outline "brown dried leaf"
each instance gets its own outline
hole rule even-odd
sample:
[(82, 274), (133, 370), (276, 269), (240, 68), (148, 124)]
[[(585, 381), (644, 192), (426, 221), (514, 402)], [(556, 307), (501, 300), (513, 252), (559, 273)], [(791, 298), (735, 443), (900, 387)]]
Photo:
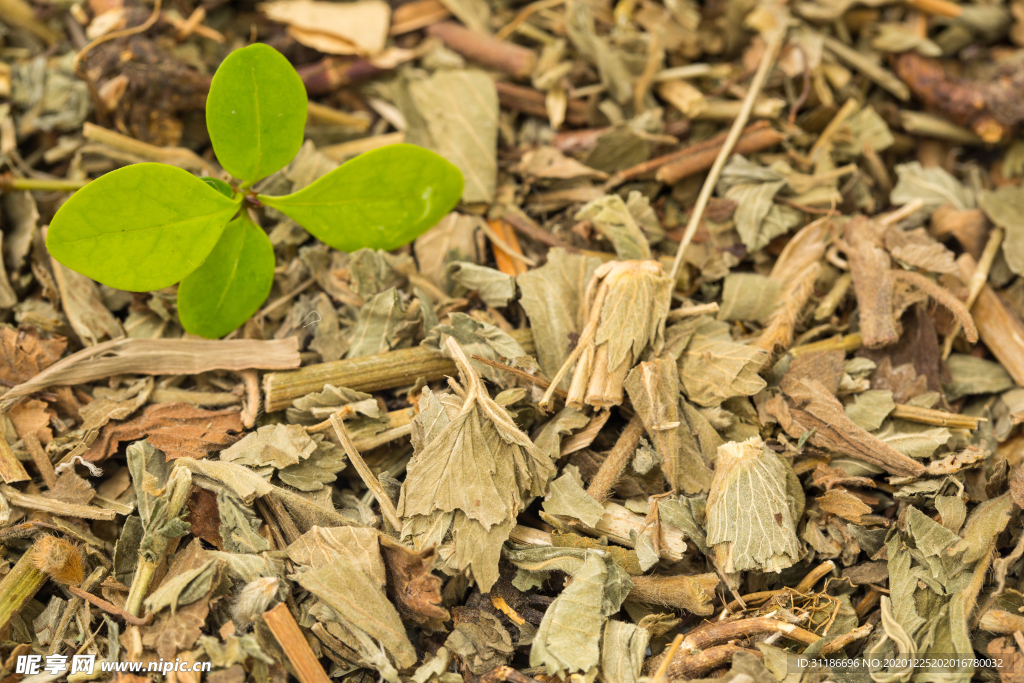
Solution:
[(49, 427), (51, 415), (47, 409), (47, 404), (40, 400), (32, 399), (20, 403), (11, 408), (8, 415), (12, 422), (19, 437), (23, 438), (27, 435), (32, 434), (45, 446), (53, 439), (52, 429)]
[(41, 494), (45, 497), (77, 505), (86, 505), (95, 497), (96, 493), (91, 484), (86, 480), (79, 476), (72, 470), (66, 470), (58, 478), (56, 484), (52, 489)]
[(846, 416), (841, 403), (817, 379), (795, 378), (786, 375), (780, 385), (789, 400), (788, 404), (780, 395), (770, 399), (766, 404), (767, 411), (776, 418), (789, 436), (798, 439), (809, 433), (809, 441), (816, 446), (832, 451), (837, 451), (882, 467), (891, 473), (903, 476), (921, 476), (926, 469), (921, 464), (895, 450), (858, 426)]
[(441, 579), (431, 572), (437, 556), (436, 548), (430, 547), (417, 551), (408, 548), (381, 534), (378, 538), (387, 576), (387, 593), (403, 618), (422, 625), (430, 619), (448, 620), (450, 616), (447, 610), (442, 607)]
[(40, 339), (37, 332), (31, 329), (23, 331), (4, 326), (0, 330), (0, 345), (2, 352), (0, 356), (0, 380), (10, 384), (16, 384), (27, 381), (59, 359), (68, 345), (64, 338), (55, 336), (49, 339)]
[(137, 419), (118, 424), (108, 424), (102, 431), (97, 440), (83, 457), (92, 462), (101, 462), (115, 453), (121, 442), (144, 439), (166, 454), (167, 460), (179, 458), (204, 458), (211, 452), (219, 451), (236, 442), (244, 429), (238, 410), (208, 411), (183, 403), (149, 405)]
[(842, 488), (829, 489), (823, 496), (816, 499), (822, 511), (837, 515), (852, 522), (860, 524), (862, 515), (871, 514), (871, 508), (856, 496)]

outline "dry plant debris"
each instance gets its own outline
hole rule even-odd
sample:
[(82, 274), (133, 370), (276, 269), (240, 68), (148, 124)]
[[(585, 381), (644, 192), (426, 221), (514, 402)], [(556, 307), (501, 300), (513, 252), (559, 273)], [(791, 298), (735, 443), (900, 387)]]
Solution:
[[(739, 0), (408, 0), (275, 0), (266, 3), (0, 0), (0, 392), (0, 682), (55, 680), (76, 655), (94, 657), (95, 673), (69, 672), (68, 680), (348, 683), (662, 683), (689, 680), (771, 683), (1024, 681), (1024, 145), (1024, 4), (1018, 0), (798, 0), (787, 5)], [(47, 223), (73, 190), (125, 164), (156, 161), (221, 178), (201, 116), (212, 73), (229, 52), (254, 40), (271, 44), (295, 65), (310, 96), (305, 146), (292, 163), (256, 188), (274, 195), (297, 191), (357, 154), (400, 141), (426, 146), (456, 164), (467, 181), (460, 206), (410, 246), (393, 252), (330, 250), (277, 211), (253, 206), (277, 259), (272, 294), (262, 310), (224, 340), (198, 340), (182, 333), (172, 289), (136, 294), (100, 286), (56, 263), (44, 249)], [(187, 664), (160, 676), (147, 668), (162, 661)], [(142, 663), (132, 672), (103, 669), (113, 662)]]

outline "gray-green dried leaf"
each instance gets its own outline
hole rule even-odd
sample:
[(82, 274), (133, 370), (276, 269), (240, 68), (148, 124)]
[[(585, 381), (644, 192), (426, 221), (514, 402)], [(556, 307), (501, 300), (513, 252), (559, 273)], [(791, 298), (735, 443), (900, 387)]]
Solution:
[(372, 296), (359, 311), (357, 320), (352, 330), (347, 358), (356, 358), (386, 351), (410, 347), (421, 319), (418, 308), (407, 304), (397, 288), (392, 288)]
[(542, 507), (548, 513), (554, 515), (568, 516), (581, 521), (589, 527), (595, 527), (604, 514), (604, 507), (587, 493), (576, 478), (567, 472), (553, 481), (550, 485)]
[(777, 306), (782, 289), (782, 283), (762, 275), (751, 273), (731, 273), (724, 279), (722, 297), (718, 318), (724, 321), (752, 321), (764, 323)]
[(601, 649), (600, 676), (608, 683), (639, 683), (642, 666), (651, 634), (646, 628), (613, 619), (606, 622), (602, 638)]
[[(464, 559), (471, 557), (493, 569), (487, 579), (496, 579), (500, 547), (525, 504), (524, 496), (542, 495), (553, 472), (553, 464), (518, 428), (505, 411), (490, 398), (481, 380), (456, 342), (450, 338), (447, 343), (463, 378), (464, 398), (457, 414), (443, 418), (448, 422), (432, 433), (410, 462), (398, 505), (398, 512), (407, 522), (413, 518), (456, 512), (456, 523), (462, 525), (460, 514), (465, 516), (465, 526), (478, 525), (477, 533), (471, 533), (467, 527), (454, 535), (456, 551)], [(468, 536), (481, 536), (498, 526), (505, 536), (495, 545), (491, 542), (475, 548)], [(483, 584), (477, 576), (481, 591), (488, 592), (492, 583)]]
[(299, 572), (291, 577), (329, 608), (334, 619), (349, 630), (367, 635), (382, 646), (399, 668), (409, 668), (417, 662), (416, 650), (410, 642), (398, 612), (385, 595), (382, 582), (366, 573), (363, 568), (347, 554), (336, 554), (326, 563), (317, 568)]
[(230, 553), (259, 553), (270, 549), (269, 543), (257, 532), (262, 522), (251, 509), (243, 504), (239, 498), (224, 488), (217, 492), (217, 504), (220, 517), (220, 536), (224, 543), (224, 550)]
[(992, 222), (1006, 231), (1002, 245), (1002, 251), (1007, 264), (1013, 272), (1019, 275), (1024, 273), (1024, 226), (1021, 221), (1021, 217), (1024, 213), (1024, 190), (1011, 184), (996, 190), (982, 193), (978, 200), (978, 204)]
[(220, 456), (222, 461), (231, 462), (256, 468), (269, 466), (280, 469), (295, 465), (311, 456), (318, 446), (301, 425), (274, 424), (261, 427), (223, 451)]
[(406, 134), (406, 142), (423, 146), (441, 155), (459, 168), (465, 179), (463, 202), (493, 202), (497, 177), (497, 157), (496, 153), (499, 105), (493, 78), (485, 72), (471, 69), (439, 70), (430, 77), (413, 79), (408, 82), (408, 94), (411, 111), (403, 111), (409, 124)]
[(856, 424), (867, 431), (875, 431), (895, 408), (892, 391), (868, 390), (857, 395), (852, 403), (846, 405), (845, 410), (846, 415)]
[(778, 572), (799, 560), (800, 551), (791, 499), (787, 492), (789, 464), (765, 446), (758, 436), (741, 443), (731, 442), (719, 448), (715, 473), (707, 503), (707, 544), (714, 547), (715, 557), (726, 573), (752, 569)]
[(909, 203), (917, 198), (924, 202), (924, 209), (930, 213), (943, 204), (949, 203), (959, 210), (974, 208), (975, 200), (973, 193), (941, 167), (924, 168), (918, 161), (897, 165), (895, 169), (898, 176), (898, 182), (890, 194), (890, 199), (893, 204), (899, 206)]
[[(548, 259), (544, 266), (529, 270), (516, 278), (521, 292), (521, 304), (527, 313), (537, 350), (537, 358), (543, 372), (549, 377), (554, 377), (568, 356), (576, 338), (582, 330), (582, 305), (586, 288), (601, 263), (599, 258), (566, 253), (563, 249), (558, 248), (548, 251)], [(568, 378), (559, 387), (568, 389)]]
[(623, 260), (642, 260), (651, 258), (651, 253), (646, 236), (640, 228), (635, 218), (621, 197), (615, 193), (590, 202), (582, 207), (574, 216), (577, 221), (590, 220), (596, 230), (610, 242), (619, 258)]
[(969, 395), (996, 393), (1005, 391), (1015, 386), (1013, 381), (1003, 366), (998, 363), (966, 354), (951, 354), (946, 362), (952, 379), (950, 383), (944, 385), (947, 399), (951, 401)]
[(754, 346), (737, 343), (731, 340), (727, 324), (709, 319), (698, 327), (678, 362), (683, 393), (692, 401), (703, 406), (717, 406), (727, 399), (739, 396), (753, 396), (768, 384), (758, 373), (768, 356), (767, 351)]
[(515, 296), (515, 279), (501, 271), (467, 262), (461, 262), (448, 263), (447, 274), (451, 280), (461, 286), (465, 290), (478, 292), (481, 300), (486, 304), (495, 308), (504, 308)]
[(573, 582), (560, 593), (547, 609), (536, 634), (530, 653), (530, 666), (545, 666), (548, 675), (563, 675), (567, 672), (588, 672), (600, 663), (600, 642), (603, 624), (608, 615), (618, 610), (618, 605), (610, 612), (606, 611), (609, 606), (605, 597), (610, 563), (596, 553), (588, 553), (581, 568), (573, 574)]
[[(439, 350), (446, 355), (450, 355), (446, 343), (447, 339), (452, 338), (464, 349), (467, 355), (478, 355), (491, 360), (510, 359), (520, 358), (527, 355), (521, 345), (507, 333), (496, 326), (475, 319), (464, 313), (454, 312), (449, 315), (449, 323), (440, 324), (431, 329), (421, 345)], [(507, 386), (509, 376), (500, 370), (472, 360), (471, 365), (479, 374), (500, 386)]]

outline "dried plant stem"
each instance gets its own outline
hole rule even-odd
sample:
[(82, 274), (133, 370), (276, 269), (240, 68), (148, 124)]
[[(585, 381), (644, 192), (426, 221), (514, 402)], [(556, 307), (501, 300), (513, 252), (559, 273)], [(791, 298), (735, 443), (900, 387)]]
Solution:
[[(526, 271), (526, 266), (537, 267), (537, 262), (523, 254), (513, 231), (509, 231), (508, 235), (512, 235), (509, 241), (506, 236), (499, 235), (492, 223), (504, 232), (503, 222), (499, 220), (490, 222), (480, 219), (479, 224), (481, 230), (485, 233), (492, 243), (496, 262), (500, 262), (499, 265), (506, 264), (502, 270), (513, 277)], [(515, 272), (508, 272), (509, 267), (513, 268)]]
[[(164, 561), (172, 539), (155, 529), (150, 528), (145, 531), (144, 542), (149, 543), (148, 547), (144, 545), (145, 550), (140, 552), (136, 569), (125, 605), (125, 611), (134, 616), (138, 616), (142, 609), (143, 603), (158, 569)], [(160, 517), (164, 520), (170, 520), (179, 516), (187, 501), (192, 487), (191, 470), (176, 465), (172, 470), (165, 487), (165, 491), (161, 496), (163, 502)], [(178, 539), (173, 539), (176, 544)]]
[(293, 668), (296, 676), (301, 683), (331, 683), (330, 679), (324, 671), (317, 658), (288, 608), (286, 604), (282, 602), (261, 616), (287, 657)]
[(709, 622), (689, 632), (684, 639), (683, 646), (688, 650), (702, 650), (734, 639), (766, 634), (780, 633), (785, 637), (805, 645), (810, 645), (820, 639), (818, 635), (794, 624), (768, 617), (756, 617), (731, 621)]
[(978, 624), (979, 628), (993, 633), (1004, 634), (1011, 634), (1017, 631), (1024, 631), (1024, 616), (1000, 610), (990, 609), (981, 614)]
[(80, 588), (73, 586), (67, 586), (67, 590), (79, 598), (87, 602), (112, 615), (122, 618), (128, 623), (134, 625), (147, 625), (152, 619), (152, 615), (142, 618), (133, 615), (111, 603)]
[(839, 652), (844, 648), (852, 643), (867, 637), (873, 632), (874, 625), (870, 623), (866, 623), (830, 641), (822, 647), (820, 654), (824, 656), (834, 654)]
[[(634, 547), (633, 538), (642, 533), (646, 527), (646, 517), (631, 512), (623, 506), (605, 501), (604, 505), (605, 513), (593, 528), (580, 525), (573, 528), (594, 536), (607, 536), (609, 541), (626, 547)], [(679, 561), (688, 551), (685, 534), (678, 528), (662, 521), (661, 525), (662, 533), (659, 554), (664, 560)], [(536, 546), (551, 546), (551, 537), (549, 533), (518, 524), (512, 531), (509, 538), (520, 543)]]
[(911, 98), (909, 88), (894, 73), (880, 66), (859, 52), (836, 39), (821, 33), (814, 32), (823, 39), (824, 46), (843, 62), (858, 70), (875, 83), (902, 101), (907, 101)]
[(427, 34), (439, 38), (446, 46), (465, 57), (490, 68), (498, 70), (517, 78), (526, 78), (531, 74), (537, 62), (537, 56), (532, 50), (471, 29), (454, 22), (446, 21), (429, 26)]
[[(972, 309), (987, 282), (989, 273), (1003, 240), (1004, 232), (1002, 228), (994, 228), (991, 233), (975, 269), (968, 282), (968, 294), (965, 305), (968, 310)], [(943, 360), (948, 358), (952, 350), (952, 345), (962, 329), (958, 320), (953, 331), (945, 338), (942, 355)]]
[(807, 155), (809, 162), (814, 163), (822, 150), (828, 148), (832, 138), (846, 120), (860, 109), (860, 104), (855, 98), (851, 98), (844, 103), (815, 141)]
[[(53, 633), (50, 647), (49, 654), (57, 654), (64, 644), (63, 640), (72, 620), (84, 601), (82, 597), (73, 597), (69, 602), (61, 619)], [(98, 566), (83, 582), (80, 587), (73, 587), (77, 590), (89, 591), (107, 575), (107, 569)], [(69, 591), (72, 586), (68, 586)]]
[(987, 422), (987, 418), (975, 417), (951, 413), (944, 411), (929, 409), (903, 404), (897, 404), (890, 415), (892, 417), (918, 423), (946, 427), (976, 430), (981, 422)]
[(660, 665), (652, 678), (652, 683), (663, 683), (668, 680), (667, 674), (667, 670), (682, 642), (683, 638), (683, 634), (677, 634), (669, 646), (664, 653), (664, 657)]
[(905, 132), (921, 137), (925, 137), (952, 142), (957, 144), (980, 145), (986, 144), (984, 140), (971, 130), (934, 115), (923, 112), (908, 110), (900, 110), (900, 122)]
[[(1018, 386), (1024, 386), (1024, 326), (1018, 318), (1006, 308), (999, 296), (990, 286), (985, 284), (972, 308), (973, 316), (978, 326), (980, 338), (996, 358), (1003, 366)], [(969, 282), (976, 268), (974, 260), (969, 254), (963, 254), (957, 260), (961, 281)]]
[[(312, 392), (321, 391), (326, 384), (367, 392), (379, 391), (413, 384), (421, 377), (428, 381), (435, 381), (456, 374), (456, 364), (438, 351), (421, 347), (379, 353), (362, 357), (312, 365), (294, 371), (269, 373), (264, 376), (263, 383), (266, 412), (272, 412), (288, 408), (293, 400)], [(511, 335), (529, 355), (534, 353), (533, 338), (529, 329), (513, 330)]]
[(823, 297), (815, 311), (814, 315), (814, 319), (820, 321), (831, 317), (835, 311), (845, 298), (852, 283), (852, 276), (848, 273), (844, 273), (837, 279), (828, 293)]
[(782, 304), (773, 312), (765, 329), (756, 342), (756, 346), (768, 351), (769, 355), (765, 362), (766, 366), (773, 359), (776, 349), (788, 347), (792, 343), (797, 322), (802, 311), (814, 292), (814, 285), (821, 270), (820, 263), (815, 262), (807, 266), (787, 284), (781, 298)]
[(353, 443), (343, 423), (338, 419), (337, 415), (331, 415), (330, 420), (333, 428), (350, 460), (363, 482), (373, 494), (380, 506), (382, 514), (396, 531), (402, 529), (402, 524), (396, 509), (377, 478), (370, 469)]
[[(532, 375), (523, 370), (494, 361), (472, 353), (469, 357), (480, 363), (507, 373), (545, 389), (551, 386), (551, 382), (542, 377)], [(568, 398), (568, 393), (556, 387), (554, 393), (564, 398)]]
[(5, 628), (10, 622), (35, 595), (48, 579), (47, 575), (36, 567), (33, 560), (33, 556), (40, 544), (37, 540), (21, 557), (0, 583), (0, 629)]
[(83, 127), (83, 137), (92, 142), (97, 142), (139, 158), (145, 161), (164, 163), (182, 168), (191, 172), (198, 172), (210, 175), (215, 175), (216, 171), (211, 165), (189, 149), (177, 147), (162, 147), (143, 142), (98, 125), (86, 122)]
[(438, 0), (414, 0), (397, 7), (392, 14), (392, 20), (389, 35), (395, 36), (411, 32), (449, 18), (452, 13)]
[(807, 593), (812, 590), (817, 581), (832, 572), (836, 567), (835, 563), (830, 560), (827, 560), (808, 572), (794, 588), (797, 593)]
[(664, 656), (660, 661), (659, 670), (664, 666), (667, 676), (664, 680), (671, 681), (682, 681), (702, 678), (707, 674), (715, 670), (728, 665), (737, 652), (747, 652), (763, 660), (763, 654), (758, 651), (731, 644), (727, 644), (711, 647), (699, 652), (682, 651), (673, 657)]
[(633, 456), (644, 432), (644, 426), (639, 414), (635, 414), (620, 435), (614, 446), (592, 479), (587, 489), (587, 493), (597, 501), (603, 503), (607, 498)]
[(311, 101), (307, 102), (309, 118), (330, 124), (346, 126), (362, 132), (368, 129), (371, 122), (370, 118), (364, 115), (358, 116), (345, 112)]
[(859, 333), (852, 334), (839, 337), (835, 337), (804, 345), (791, 348), (788, 353), (796, 357), (812, 353), (823, 351), (841, 350), (847, 352), (857, 350), (863, 346), (863, 339)]
[(68, 517), (76, 517), (84, 519), (110, 521), (116, 518), (117, 513), (113, 510), (109, 510), (89, 505), (75, 504), (52, 499), (32, 494), (25, 494), (11, 487), (4, 485), (0, 485), (0, 492), (11, 504), (31, 510), (35, 510)]
[(2, 433), (0, 433), (0, 477), (5, 483), (10, 484), (31, 479), (21, 462), (19, 461)]
[(28, 433), (23, 438), (25, 445), (42, 477), (48, 488), (52, 490), (56, 486), (57, 478), (53, 464), (43, 449), (41, 444), (34, 434)]
[(947, 0), (904, 0), (905, 4), (918, 10), (926, 13), (949, 18), (957, 18), (961, 16), (963, 12), (963, 7)]
[(786, 33), (785, 26), (780, 26), (767, 37), (764, 53), (750, 84), (739, 114), (735, 120), (705, 180), (692, 211), (674, 260), (669, 276), (671, 281), (676, 281), (684, 255), (696, 232), (715, 186), (728, 159), (732, 153), (752, 112), (756, 100), (762, 89), (780, 50)]
[(12, 399), (30, 394), (50, 386), (86, 383), (120, 374), (170, 375), (197, 374), (214, 370), (243, 370), (248, 368), (279, 370), (297, 367), (301, 361), (295, 337), (280, 340), (130, 339), (118, 339), (87, 347), (60, 360), (29, 380), (10, 389), (3, 397), (2, 411), (12, 405)]
[(86, 179), (81, 180), (54, 178), (17, 178), (5, 173), (0, 179), (0, 192), (23, 191), (41, 191), (74, 192), (83, 187), (90, 181)]

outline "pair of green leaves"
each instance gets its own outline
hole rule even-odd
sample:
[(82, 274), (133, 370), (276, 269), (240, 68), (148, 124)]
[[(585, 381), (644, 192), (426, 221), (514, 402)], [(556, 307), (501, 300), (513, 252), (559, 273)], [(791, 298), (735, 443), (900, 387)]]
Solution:
[[(104, 175), (73, 195), (54, 216), (47, 237), (47, 247), (57, 261), (108, 286), (129, 291), (149, 291), (181, 283), (178, 292), (179, 318), (187, 331), (206, 337), (220, 337), (244, 323), (266, 299), (273, 283), (274, 251), (266, 234), (243, 207), (250, 185), (286, 166), (297, 154), (303, 142), (308, 99), (302, 81), (285, 57), (267, 45), (255, 44), (229, 54), (213, 77), (206, 107), (207, 126), (216, 156), (226, 171), (241, 182), (237, 189), (222, 180), (196, 177), (176, 167), (152, 163), (132, 165)], [(461, 173), (450, 163), (425, 149), (403, 143), (362, 154), (295, 193), (279, 197), (255, 195), (256, 200), (291, 217), (321, 241), (337, 249), (351, 252), (361, 248), (396, 249), (426, 231), (457, 203), (464, 187)]]

